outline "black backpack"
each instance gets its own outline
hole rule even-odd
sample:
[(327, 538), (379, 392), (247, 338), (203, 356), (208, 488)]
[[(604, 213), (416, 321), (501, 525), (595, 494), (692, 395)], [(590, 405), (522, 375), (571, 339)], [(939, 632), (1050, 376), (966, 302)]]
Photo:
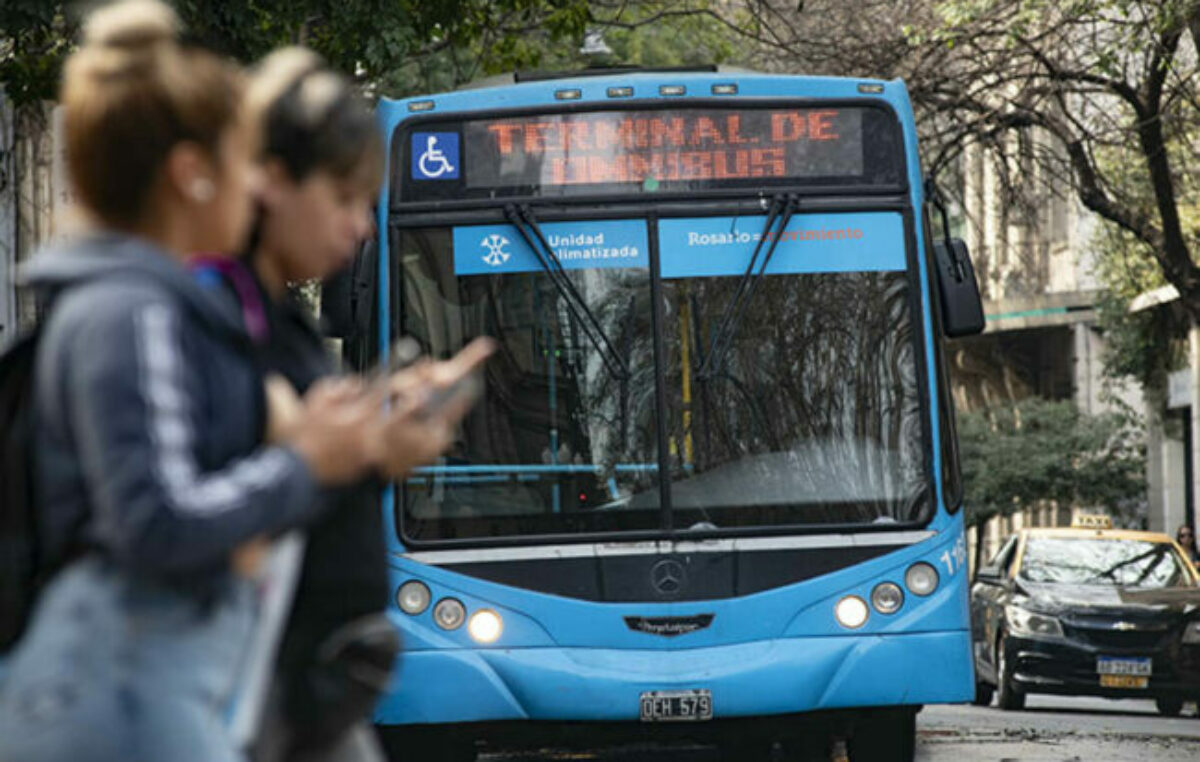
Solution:
[(10, 649), (20, 637), (30, 616), (38, 589), (47, 572), (39, 548), (36, 511), (33, 495), (33, 396), (35, 356), (41, 333), (40, 326), (21, 337), (0, 355), (0, 654)]

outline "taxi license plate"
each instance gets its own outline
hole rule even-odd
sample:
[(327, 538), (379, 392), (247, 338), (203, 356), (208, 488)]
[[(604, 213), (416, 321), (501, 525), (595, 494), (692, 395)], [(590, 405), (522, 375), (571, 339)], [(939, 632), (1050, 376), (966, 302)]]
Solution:
[(1096, 670), (1099, 675), (1099, 682), (1101, 687), (1132, 689), (1143, 689), (1148, 687), (1149, 677), (1152, 673), (1152, 658), (1130, 658), (1098, 657)]
[(713, 716), (712, 696), (709, 690), (698, 689), (678, 691), (658, 691), (644, 692), (640, 694), (640, 719), (644, 722), (679, 721), (702, 721), (711, 720)]

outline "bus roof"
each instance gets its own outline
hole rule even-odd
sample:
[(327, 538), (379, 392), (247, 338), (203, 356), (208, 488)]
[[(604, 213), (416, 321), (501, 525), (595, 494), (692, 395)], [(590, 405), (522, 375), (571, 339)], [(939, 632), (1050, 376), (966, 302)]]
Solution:
[[(390, 128), (409, 116), (440, 113), (560, 105), (576, 102), (593, 103), (636, 103), (676, 101), (685, 102), (698, 99), (719, 100), (726, 97), (820, 99), (877, 99), (889, 104), (902, 116), (911, 112), (904, 82), (862, 78), (847, 78), (768, 74), (748, 72), (707, 72), (619, 71), (611, 73), (516, 83), (399, 99), (380, 99), (379, 110), (384, 128)], [(720, 89), (720, 85), (735, 85), (736, 92)]]

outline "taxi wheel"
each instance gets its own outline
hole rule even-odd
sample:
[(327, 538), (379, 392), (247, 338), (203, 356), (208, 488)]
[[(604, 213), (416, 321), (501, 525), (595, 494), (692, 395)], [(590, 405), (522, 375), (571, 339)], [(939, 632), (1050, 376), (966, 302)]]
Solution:
[(1164, 716), (1173, 717), (1177, 716), (1181, 713), (1184, 703), (1182, 699), (1166, 698), (1157, 698), (1155, 702), (1158, 712)]
[(1019, 710), (1024, 708), (1025, 702), (1025, 694), (1018, 692), (1012, 682), (1012, 665), (1007, 653), (1008, 647), (1006, 636), (1002, 633), (998, 640), (996, 650), (997, 676), (997, 705), (1004, 710)]

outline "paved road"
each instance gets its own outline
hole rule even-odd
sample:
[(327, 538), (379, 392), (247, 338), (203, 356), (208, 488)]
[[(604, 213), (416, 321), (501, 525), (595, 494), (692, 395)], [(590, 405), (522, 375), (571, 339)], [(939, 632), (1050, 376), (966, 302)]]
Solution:
[[(1193, 704), (1185, 707), (1185, 715), (1177, 718), (1160, 717), (1151, 701), (1045, 697), (1029, 697), (1027, 711), (1011, 712), (962, 705), (927, 707), (918, 717), (917, 762), (1197, 762), (1200, 758), (1200, 721)], [(550, 760), (595, 760), (599, 762), (719, 762), (716, 752), (708, 747), (664, 748), (631, 747), (568, 752), (546, 751), (540, 754), (488, 754), (480, 757), (481, 762), (546, 762)]]
[(1029, 696), (1026, 711), (1012, 712), (966, 706), (930, 706), (918, 716), (918, 762), (958, 762), (962, 760), (1029, 762), (1194, 762), (1200, 759), (1200, 718), (1195, 716), (1194, 704), (1186, 707), (1184, 716), (1173, 718), (1159, 716), (1152, 701), (1131, 700), (1111, 701), (1102, 699)]

